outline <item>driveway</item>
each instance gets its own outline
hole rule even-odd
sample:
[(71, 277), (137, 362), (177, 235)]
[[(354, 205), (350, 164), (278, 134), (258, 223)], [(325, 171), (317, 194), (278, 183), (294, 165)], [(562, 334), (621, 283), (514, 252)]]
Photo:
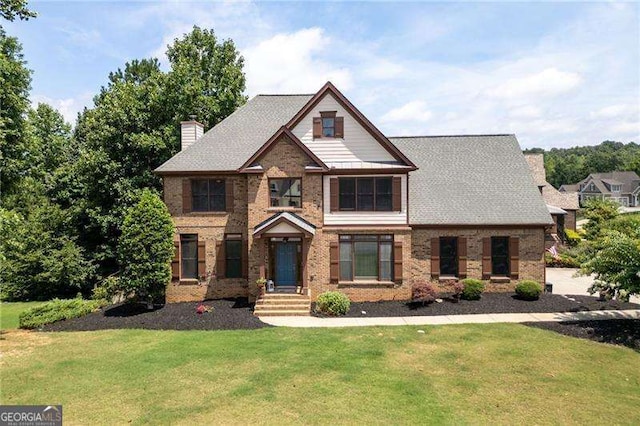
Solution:
[[(578, 295), (591, 295), (586, 291), (592, 284), (594, 280), (593, 275), (589, 276), (575, 276), (579, 269), (569, 268), (546, 268), (546, 282), (553, 284), (553, 294)], [(629, 300), (634, 303), (640, 303), (640, 297), (634, 296)]]

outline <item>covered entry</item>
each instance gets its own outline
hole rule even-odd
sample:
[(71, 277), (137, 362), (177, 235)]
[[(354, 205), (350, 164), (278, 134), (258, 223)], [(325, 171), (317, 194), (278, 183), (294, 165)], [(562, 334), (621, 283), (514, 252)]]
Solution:
[(267, 260), (266, 265), (261, 265), (261, 276), (273, 281), (277, 290), (302, 290), (306, 285), (307, 278), (306, 269), (306, 259), (311, 240), (315, 234), (315, 226), (294, 213), (288, 212), (280, 212), (257, 225), (253, 234), (256, 239), (261, 239), (260, 248), (267, 251)]

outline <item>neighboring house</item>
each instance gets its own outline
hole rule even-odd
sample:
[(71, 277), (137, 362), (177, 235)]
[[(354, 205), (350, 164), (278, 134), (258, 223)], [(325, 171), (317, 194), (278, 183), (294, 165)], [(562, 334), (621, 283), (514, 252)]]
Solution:
[(627, 207), (640, 206), (640, 178), (634, 171), (615, 171), (607, 173), (592, 173), (583, 180), (576, 184), (568, 185), (562, 185), (559, 190), (566, 193), (577, 192), (579, 197), (580, 203), (584, 203), (590, 199), (608, 199), (617, 202), (621, 205)]
[(256, 280), (262, 277), (274, 281), (276, 288), (310, 295), (311, 300), (326, 290), (344, 291), (352, 300), (408, 300), (415, 280), (443, 280), (470, 277), (487, 280), (489, 291), (512, 290), (516, 280), (527, 279), (545, 282), (544, 247), (545, 228), (554, 224), (533, 182), (515, 135), (411, 137), (389, 138), (383, 134), (329, 82), (314, 95), (258, 95), (199, 138), (203, 126), (195, 121), (182, 122), (182, 150), (155, 171), (164, 178), (164, 198), (176, 224), (176, 256), (172, 264), (173, 282), (166, 295), (169, 301), (238, 296), (257, 297)]
[(579, 207), (578, 197), (576, 193), (562, 193), (546, 181), (546, 172), (544, 166), (544, 158), (543, 154), (526, 154), (525, 157), (528, 163), (533, 177), (534, 183), (540, 191), (554, 222), (554, 226), (548, 231), (548, 241), (552, 243), (554, 241), (565, 241), (564, 229), (576, 230), (576, 214)]

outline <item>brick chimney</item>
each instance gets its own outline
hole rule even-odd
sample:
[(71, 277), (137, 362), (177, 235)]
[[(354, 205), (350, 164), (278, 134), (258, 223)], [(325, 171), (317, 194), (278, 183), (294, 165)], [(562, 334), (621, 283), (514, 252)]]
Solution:
[(181, 121), (181, 150), (184, 150), (190, 146), (198, 139), (203, 135), (204, 131), (204, 125), (196, 120), (196, 115), (191, 115), (189, 121)]

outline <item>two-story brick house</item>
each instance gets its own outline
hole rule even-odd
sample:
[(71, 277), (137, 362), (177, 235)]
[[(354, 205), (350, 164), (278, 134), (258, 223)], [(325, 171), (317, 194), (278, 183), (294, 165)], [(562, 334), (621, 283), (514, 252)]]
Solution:
[(353, 300), (409, 299), (412, 281), (473, 277), (487, 280), (490, 290), (512, 289), (518, 279), (544, 280), (544, 231), (553, 223), (529, 171), (514, 135), (418, 137), (387, 138), (329, 82), (313, 95), (259, 95), (207, 132), (195, 121), (183, 122), (183, 149), (155, 171), (164, 178), (164, 197), (176, 224), (176, 256), (172, 264), (173, 280), (167, 294), (168, 301), (239, 296), (257, 297), (256, 280), (262, 277), (273, 281), (277, 290), (296, 290), (314, 298), (325, 290), (341, 290)]

